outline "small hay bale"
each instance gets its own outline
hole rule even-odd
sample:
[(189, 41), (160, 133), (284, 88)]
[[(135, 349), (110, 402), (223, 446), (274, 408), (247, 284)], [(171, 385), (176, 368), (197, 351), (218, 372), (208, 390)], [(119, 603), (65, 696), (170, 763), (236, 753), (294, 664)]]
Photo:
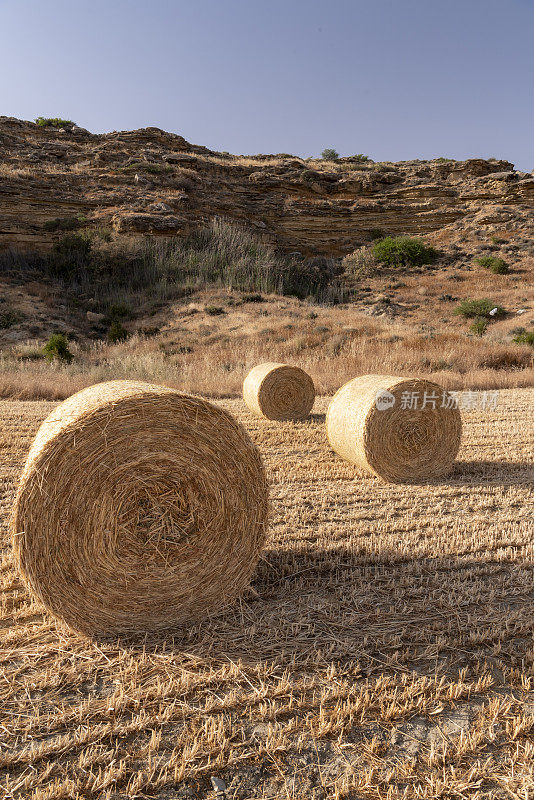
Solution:
[(15, 556), (28, 587), (53, 614), (81, 633), (118, 635), (154, 632), (193, 622), (236, 598), (248, 583), (265, 540), (268, 510), (268, 488), (261, 457), (243, 428), (226, 411), (203, 400), (168, 388), (137, 382), (115, 381), (99, 384), (75, 394), (52, 411), (39, 430), (28, 455), (15, 504), (12, 527)]
[(250, 410), (259, 415), (271, 420), (296, 420), (306, 418), (312, 409), (315, 398), (315, 391), (313, 382), (310, 376), (300, 368), (279, 363), (273, 363), (269, 362), (258, 365), (251, 370), (246, 377), (243, 384), (243, 399)]
[(330, 403), (326, 417), (327, 436), (332, 448), (341, 456), (363, 470), (395, 483), (425, 481), (442, 475), (450, 469), (459, 449), (461, 434), (461, 416), (453, 397), (436, 384), (430, 381), (380, 375), (366, 375), (352, 380), (339, 389)]

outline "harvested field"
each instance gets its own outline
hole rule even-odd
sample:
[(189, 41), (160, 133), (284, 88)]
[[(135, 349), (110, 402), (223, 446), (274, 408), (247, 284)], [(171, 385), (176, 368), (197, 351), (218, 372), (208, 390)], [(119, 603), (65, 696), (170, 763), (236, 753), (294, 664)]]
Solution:
[(481, 409), (481, 395), (471, 398), (476, 408), (463, 411), (463, 441), (453, 474), (425, 485), (399, 487), (359, 473), (329, 449), (323, 424), (328, 398), (318, 398), (310, 421), (277, 423), (253, 417), (239, 400), (219, 402), (241, 419), (262, 451), (272, 488), (273, 518), (270, 539), (249, 591), (233, 610), (166, 639), (143, 641), (89, 641), (59, 628), (30, 599), (15, 571), (6, 527), (17, 480), (34, 433), (54, 404), (42, 402), (1, 402), (1, 442), (2, 559), (0, 566), (0, 796), (16, 798), (212, 798), (211, 775), (226, 782), (226, 798), (389, 798), (527, 798), (534, 790), (534, 389), (501, 390), (496, 408)]

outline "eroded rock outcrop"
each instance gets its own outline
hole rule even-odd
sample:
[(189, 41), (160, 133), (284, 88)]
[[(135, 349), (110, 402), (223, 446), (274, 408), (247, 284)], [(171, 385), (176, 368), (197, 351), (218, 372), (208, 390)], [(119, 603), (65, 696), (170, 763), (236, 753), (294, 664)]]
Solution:
[(533, 229), (534, 175), (515, 171), (511, 162), (473, 158), (461, 162), (442, 159), (373, 164), (347, 158), (331, 163), (284, 156), (237, 157), (188, 143), (183, 137), (154, 128), (97, 135), (76, 126), (65, 129), (44, 128), (15, 118), (0, 117), (0, 249), (17, 248), (38, 250), (48, 248), (57, 237), (64, 220), (78, 219), (81, 227), (114, 231), (114, 235), (133, 237), (147, 234), (165, 236), (182, 235), (217, 214), (255, 227), (286, 250), (342, 255), (381, 232), (391, 234), (434, 234), (450, 226), (457, 231), (508, 224), (524, 232)]

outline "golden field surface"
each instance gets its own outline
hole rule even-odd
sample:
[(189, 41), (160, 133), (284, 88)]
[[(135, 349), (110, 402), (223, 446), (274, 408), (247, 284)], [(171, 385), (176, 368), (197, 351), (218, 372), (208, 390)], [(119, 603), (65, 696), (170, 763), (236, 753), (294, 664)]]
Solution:
[(314, 800), (330, 798), (528, 798), (534, 796), (534, 388), (500, 390), (495, 408), (483, 408), (483, 394), (471, 397), (473, 408), (463, 410), (464, 433), (460, 453), (451, 475), (424, 486), (389, 485), (359, 473), (332, 452), (325, 438), (324, 415), (329, 398), (318, 398), (310, 421), (280, 424), (252, 417), (239, 400), (218, 401), (242, 421), (263, 454), (270, 481), (273, 508), (270, 537), (249, 590), (235, 606), (191, 629), (171, 632), (166, 639), (135, 641), (87, 640), (55, 623), (28, 594), (14, 568), (8, 532), (9, 515), (19, 474), (34, 434), (53, 403), (1, 401), (0, 724), (0, 798), (214, 798), (212, 775), (226, 783), (226, 798), (283, 798)]

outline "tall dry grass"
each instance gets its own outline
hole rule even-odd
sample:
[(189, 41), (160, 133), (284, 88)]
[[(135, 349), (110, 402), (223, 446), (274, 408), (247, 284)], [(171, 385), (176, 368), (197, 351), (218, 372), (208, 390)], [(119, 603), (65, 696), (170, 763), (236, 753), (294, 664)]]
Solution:
[(263, 292), (312, 298), (319, 302), (339, 301), (343, 294), (343, 286), (338, 278), (339, 268), (333, 258), (304, 259), (300, 254), (285, 254), (279, 251), (265, 238), (237, 224), (216, 217), (187, 236), (159, 239), (150, 236), (138, 241), (108, 241), (96, 232), (69, 232), (56, 241), (49, 254), (9, 251), (0, 253), (0, 270), (22, 274), (34, 270), (61, 282), (64, 293), (74, 298), (91, 297), (99, 311), (106, 311), (110, 304), (120, 300), (138, 309), (141, 305), (169, 303), (195, 291), (211, 287), (250, 292)]
[(217, 398), (240, 396), (244, 377), (254, 365), (269, 360), (297, 364), (312, 376), (318, 394), (333, 394), (340, 386), (358, 374), (381, 373), (434, 379), (449, 390), (475, 390), (534, 386), (534, 353), (529, 346), (475, 341), (459, 334), (444, 334), (431, 337), (396, 335), (371, 321), (359, 327), (336, 333), (304, 323), (289, 330), (264, 331), (260, 334), (235, 338), (222, 334), (216, 334), (187, 348), (160, 337), (133, 336), (126, 343), (112, 345), (101, 341), (89, 346), (71, 345), (75, 360), (70, 364), (50, 363), (40, 358), (36, 343), (25, 348), (20, 346), (0, 355), (0, 397), (59, 400), (88, 385), (112, 379), (146, 380), (166, 384), (186, 392)]

